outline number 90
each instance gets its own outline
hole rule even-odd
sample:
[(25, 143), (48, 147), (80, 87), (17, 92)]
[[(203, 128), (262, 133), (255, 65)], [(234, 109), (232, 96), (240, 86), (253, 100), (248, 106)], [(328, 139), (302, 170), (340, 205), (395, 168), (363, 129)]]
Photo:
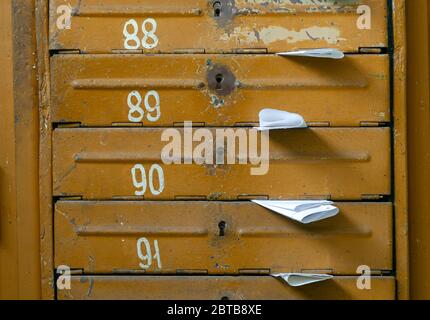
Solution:
[[(155, 164), (151, 166), (149, 173), (149, 183), (150, 191), (152, 195), (157, 196), (161, 194), (164, 190), (165, 186), (163, 169), (159, 165)], [(142, 164), (137, 164), (131, 169), (131, 173), (134, 187), (136, 188), (135, 195), (137, 196), (141, 196), (145, 195), (146, 191), (147, 191), (148, 181), (145, 168)], [(157, 173), (158, 181), (158, 189), (154, 185), (154, 179), (155, 173)]]

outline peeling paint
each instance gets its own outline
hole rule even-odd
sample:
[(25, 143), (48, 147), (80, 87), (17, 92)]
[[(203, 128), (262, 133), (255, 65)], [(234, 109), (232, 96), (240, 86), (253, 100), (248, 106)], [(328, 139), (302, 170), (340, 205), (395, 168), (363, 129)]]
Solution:
[(211, 95), (210, 97), (211, 101), (210, 102), (212, 106), (216, 109), (218, 109), (224, 106), (225, 102), (224, 100), (219, 98), (219, 97), (215, 95)]
[(341, 38), (341, 31), (334, 27), (322, 27), (314, 26), (309, 28), (305, 28), (298, 31), (290, 30), (282, 27), (272, 26), (270, 27), (261, 29), (260, 31), (250, 28), (236, 27), (231, 34), (224, 33), (220, 38), (221, 41), (227, 41), (233, 38), (237, 41), (242, 43), (243, 42), (249, 44), (257, 43), (260, 41), (267, 45), (280, 41), (287, 41), (287, 43), (295, 43), (305, 41), (324, 41), (329, 44), (336, 44), (347, 39)]
[(216, 192), (209, 194), (207, 198), (210, 201), (216, 201), (222, 198), (226, 194), (223, 192)]
[[(331, 6), (340, 5), (338, 0), (317, 0), (319, 1), (311, 0), (236, 0), (237, 5), (248, 5), (257, 4), (265, 6), (272, 4), (281, 5), (312, 5), (327, 6)], [(348, 4), (348, 5), (355, 4), (359, 3), (359, 0), (343, 0), (341, 4), (343, 5)]]

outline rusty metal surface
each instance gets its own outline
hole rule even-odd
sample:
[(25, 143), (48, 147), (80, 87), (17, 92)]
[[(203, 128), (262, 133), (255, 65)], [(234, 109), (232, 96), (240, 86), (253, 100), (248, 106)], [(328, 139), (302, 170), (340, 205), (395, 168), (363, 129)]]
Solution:
[[(51, 58), (52, 78), (52, 121), (58, 123), (76, 122), (86, 126), (106, 126), (126, 124), (149, 126), (172, 126), (176, 123), (191, 121), (213, 126), (228, 126), (259, 122), (258, 115), (262, 108), (282, 109), (301, 114), (309, 124), (339, 126), (358, 126), (371, 123), (376, 124), (390, 122), (389, 89), (389, 60), (387, 55), (351, 55), (342, 60), (302, 58), (288, 58), (271, 55), (145, 55), (58, 55)], [(148, 112), (157, 119), (140, 118), (137, 112), (131, 113), (129, 98), (135, 91), (131, 105), (140, 106), (146, 113), (144, 98), (155, 90), (159, 96), (160, 112)], [(153, 108), (156, 103), (154, 96), (150, 96), (148, 107)], [(216, 80), (221, 74), (222, 81), (218, 88)], [(140, 96), (142, 102), (138, 103), (136, 94)]]
[[(366, 265), (375, 270), (392, 270), (393, 235), (392, 206), (388, 203), (336, 203), (341, 211), (337, 217), (311, 225), (303, 226), (250, 202), (235, 202), (231, 203), (215, 202), (94, 202), (62, 201), (56, 203), (55, 216), (55, 266), (65, 265), (81, 270), (87, 274), (132, 273), (172, 274), (186, 272), (216, 274), (305, 272), (315, 270), (341, 275), (355, 274), (359, 265)], [(139, 252), (147, 255), (148, 251), (159, 257), (149, 260), (140, 258)], [(138, 239), (146, 239), (150, 244), (149, 249)]]
[[(334, 47), (349, 52), (357, 52), (360, 47), (387, 47), (387, 2), (378, 0), (349, 0), (340, 2), (336, 0), (313, 1), (237, 0), (179, 0), (175, 1), (165, 0), (102, 0), (50, 0), (50, 50), (79, 50), (85, 53), (104, 53), (116, 50), (129, 50), (153, 53), (183, 51), (204, 51), (208, 53), (255, 49), (271, 52), (276, 52), (307, 48)], [(127, 29), (129, 34), (136, 36), (136, 40), (131, 40), (125, 44), (124, 28), (127, 22), (132, 19), (135, 24), (134, 29), (130, 24)], [(219, 18), (217, 14), (217, 1), (220, 5)], [(64, 9), (65, 4), (70, 9)], [(370, 12), (371, 16), (365, 16)]]
[[(164, 165), (161, 161), (162, 150), (168, 143), (161, 143), (163, 130), (159, 129), (126, 128), (106, 129), (77, 129), (55, 129), (53, 136), (53, 175), (54, 195), (61, 197), (79, 196), (83, 199), (118, 199), (133, 198), (165, 200), (171, 200), (183, 198), (195, 198), (213, 200), (233, 200), (244, 197), (289, 198), (317, 197), (338, 200), (360, 200), (369, 197), (380, 199), (379, 195), (390, 195), (390, 128), (320, 128), (272, 132), (270, 138), (270, 166), (267, 175), (251, 175), (251, 168), (258, 167), (250, 164), (222, 165)], [(139, 195), (133, 180), (132, 170), (136, 165), (147, 171), (158, 165), (162, 168), (154, 173), (153, 188), (160, 193), (148, 192)], [(163, 189), (157, 180), (165, 180)], [(183, 135), (183, 129), (178, 129), (178, 134)], [(223, 148), (226, 152), (233, 149)]]
[(391, 277), (372, 277), (372, 290), (357, 290), (357, 277), (338, 277), (333, 280), (299, 288), (292, 288), (278, 280), (270, 277), (203, 277), (177, 276), (167, 277), (145, 276), (93, 276), (73, 276), (71, 291), (58, 291), (58, 299), (63, 300), (119, 300), (123, 299), (138, 300), (219, 300), (223, 299), (240, 300), (302, 300), (306, 299), (323, 300), (395, 300), (395, 279)]

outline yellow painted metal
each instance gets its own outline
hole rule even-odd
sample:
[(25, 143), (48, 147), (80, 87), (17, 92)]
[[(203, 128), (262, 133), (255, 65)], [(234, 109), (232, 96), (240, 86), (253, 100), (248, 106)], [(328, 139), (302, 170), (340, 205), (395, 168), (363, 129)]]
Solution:
[[(326, 0), (323, 4), (309, 0), (305, 1), (245, 0), (119, 0), (50, 0), (50, 50), (79, 50), (84, 53), (107, 53), (125, 49), (150, 53), (167, 52), (233, 52), (259, 49), (265, 52), (277, 52), (297, 49), (331, 47), (350, 52), (358, 52), (360, 47), (374, 48), (388, 46), (387, 17), (387, 1), (373, 0), (349, 0), (340, 2), (335, 0)], [(136, 26), (125, 29), (126, 22), (133, 20)], [(135, 36), (135, 40), (125, 41), (127, 33)]]
[(0, 295), (1, 299), (17, 297), (19, 296), (17, 268), (18, 270), (18, 265), (16, 236), (17, 232), (17, 222), (13, 213), (16, 212), (16, 204), (13, 200), (13, 189), (15, 189), (14, 164), (9, 158), (14, 159), (15, 150), (12, 142), (14, 138), (13, 127), (13, 61), (12, 54), (13, 50), (12, 45), (12, 5), (11, 1), (4, 1), (0, 3), (0, 28), (2, 31), (0, 34), (0, 64), (4, 66), (3, 75), (0, 79), (0, 102), (2, 106), (5, 106), (3, 115), (0, 118), (0, 125), (2, 129), (0, 133), (0, 226), (0, 274), (1, 278)]
[(406, 97), (406, 51), (405, 14), (405, 0), (393, 0), (393, 38), (394, 42), (393, 67), (393, 133), (394, 151), (393, 155), (394, 163), (394, 178), (395, 226), (396, 235), (395, 239), (396, 245), (396, 268), (397, 290), (397, 298), (402, 300), (409, 299), (410, 295), (409, 276), (409, 235), (408, 212), (408, 170), (407, 147), (407, 120)]
[[(53, 286), (54, 256), (53, 235), (54, 229), (52, 215), (53, 196), (82, 196), (86, 199), (109, 199), (124, 200), (135, 197), (135, 190), (132, 185), (129, 164), (134, 165), (135, 158), (146, 166), (148, 160), (158, 162), (160, 139), (151, 138), (147, 141), (142, 129), (96, 129), (60, 129), (53, 131), (52, 124), (60, 122), (77, 122), (90, 126), (107, 126), (123, 124), (124, 113), (116, 116), (117, 109), (112, 114), (115, 118), (109, 119), (110, 113), (102, 117), (96, 115), (92, 118), (83, 112), (78, 120), (73, 120), (74, 112), (54, 119), (50, 116), (57, 116), (57, 104), (51, 104), (52, 100), (57, 94), (50, 95), (51, 88), (58, 90), (51, 84), (51, 77), (49, 48), (60, 51), (50, 52), (63, 54), (67, 50), (79, 49), (81, 53), (124, 53), (124, 37), (122, 33), (124, 24), (128, 19), (136, 19), (140, 28), (142, 22), (150, 16), (146, 13), (157, 13), (154, 17), (157, 23), (157, 36), (160, 40), (158, 47), (145, 52), (177, 52), (190, 54), (230, 52), (251, 54), (291, 50), (295, 48), (320, 47), (325, 42), (317, 39), (289, 44), (284, 47), (281, 41), (266, 46), (237, 44), (236, 40), (229, 39), (225, 42), (214, 41), (210, 36), (215, 36), (227, 28), (214, 24), (215, 29), (210, 29), (209, 24), (215, 20), (208, 16), (206, 9), (194, 19), (204, 21), (205, 31), (210, 30), (210, 35), (202, 35), (195, 31), (198, 24), (193, 24), (192, 31), (183, 32), (184, 29), (170, 28), (168, 24), (191, 19), (185, 15), (173, 17), (176, 13), (166, 12), (165, 2), (159, 1), (149, 10), (136, 1), (132, 3), (127, 12), (122, 12), (116, 1), (99, 3), (81, 0), (81, 7), (72, 11), (72, 28), (68, 30), (55, 30), (56, 10), (55, 3), (51, 7), (50, 44), (46, 32), (48, 28), (48, 8), (46, 0), (37, 0), (38, 10), (38, 25), (39, 62), (41, 126), (41, 177), (40, 181), (41, 189), (42, 264), (43, 270), (42, 282), (44, 298), (52, 298), (54, 294)], [(315, 188), (309, 183), (296, 193), (276, 196), (285, 198), (308, 197), (312, 198), (329, 197), (349, 200), (376, 199), (382, 195), (392, 195), (394, 202), (395, 216), (395, 263), (394, 278), (384, 278), (384, 285), (388, 283), (387, 290), (357, 291), (354, 278), (350, 278), (349, 285), (336, 285), (336, 289), (343, 288), (342, 293), (337, 290), (325, 289), (325, 298), (335, 297), (360, 298), (390, 299), (395, 298), (394, 292), (397, 288), (397, 298), (406, 299), (409, 294), (407, 199), (406, 135), (405, 78), (404, 0), (393, 0), (394, 36), (395, 43), (393, 85), (393, 118), (383, 122), (391, 122), (393, 130), (389, 128), (367, 129), (342, 128), (340, 133), (331, 134), (321, 129), (324, 134), (311, 134), (328, 144), (319, 149), (312, 149), (316, 144), (312, 143), (306, 150), (307, 140), (298, 139), (304, 146), (294, 146), (300, 151), (299, 156), (305, 156), (305, 162), (297, 156), (293, 162), (303, 168), (308, 166), (305, 176), (309, 177), (317, 169), (321, 167), (321, 156), (330, 156), (334, 159), (344, 159), (337, 162), (337, 170), (333, 164), (331, 174), (319, 182), (324, 188)], [(258, 27), (264, 28), (268, 21), (281, 21), (289, 27), (300, 29), (305, 28), (313, 21), (321, 23), (333, 23), (334, 27), (340, 29), (346, 40), (329, 46), (352, 52), (358, 52), (360, 47), (387, 47), (386, 14), (385, 1), (369, 2), (372, 8), (374, 4), (380, 6), (372, 22), (380, 26), (369, 31), (358, 31), (354, 28), (358, 15), (353, 13), (345, 14), (335, 9), (332, 13), (312, 13), (288, 14), (289, 19), (285, 19), (285, 15), (274, 14), (237, 16), (232, 23), (247, 27), (248, 21), (255, 21)], [(205, 297), (201, 292), (187, 292), (167, 289), (175, 288), (175, 278), (162, 278), (110, 276), (106, 278), (97, 278), (95, 282), (82, 283), (86, 280), (75, 277), (72, 292), (60, 292), (59, 297), (103, 298), (111, 297), (116, 291), (122, 293), (121, 297), (142, 298), (152, 298), (141, 291), (143, 280), (155, 279), (158, 296), (162, 295), (166, 297), (179, 298), (195, 293)], [(239, 183), (249, 189), (258, 190), (265, 182), (244, 179), (244, 175), (239, 173), (230, 180), (228, 170), (223, 179), (211, 184), (207, 182), (221, 177), (226, 168), (200, 168), (196, 166), (183, 166), (173, 175), (176, 186), (165, 199), (178, 199), (176, 195), (190, 197), (198, 196), (207, 200), (224, 199), (222, 192), (232, 182)], [(346, 123), (340, 124), (343, 120), (332, 114), (328, 118), (333, 117), (333, 125), (358, 126), (357, 116), (347, 116)], [(280, 287), (290, 293), (276, 293), (274, 298), (295, 298), (297, 292), (276, 281)], [(117, 93), (121, 92), (122, 96), (109, 97), (105, 101), (119, 99), (115, 107), (119, 109), (124, 107), (125, 91), (116, 89)], [(202, 191), (196, 188), (189, 193), (189, 184), (194, 184), (198, 177), (206, 178)], [(232, 195), (231, 200), (236, 200), (239, 195), (249, 197), (270, 196), (266, 194), (243, 194), (234, 190), (226, 190)], [(79, 112), (80, 98), (64, 99), (62, 103), (76, 103), (74, 107), (66, 108)], [(352, 1), (345, 7), (356, 12), (358, 4), (366, 4), (365, 1)], [(187, 40), (179, 45), (180, 37), (170, 37), (176, 33), (187, 34)], [(390, 132), (394, 138), (393, 151), (394, 159), (390, 159)], [(263, 292), (261, 298), (272, 297), (273, 287)], [(239, 278), (208, 278), (217, 282), (235, 280)], [(225, 119), (211, 124), (220, 127), (220, 123), (239, 124)], [(85, 163), (79, 156), (91, 153), (90, 162)], [(210, 175), (199, 174), (195, 177), (191, 174), (200, 170), (206, 169)], [(383, 105), (374, 103), (376, 109), (386, 110), (385, 99)], [(199, 287), (197, 280), (204, 278), (190, 277), (189, 281)], [(161, 122), (155, 126), (169, 125), (176, 120), (168, 119), (165, 124)], [(243, 283), (238, 284), (232, 283), (226, 287), (234, 288), (238, 286), (246, 287)], [(169, 282), (164, 291), (158, 280)], [(145, 51), (141, 48), (137, 50), (129, 50), (128, 53), (141, 53)], [(246, 123), (255, 122), (255, 110), (251, 119), (245, 119)], [(120, 161), (121, 152), (132, 156)], [(103, 112), (99, 104), (93, 103), (97, 112)], [(382, 51), (367, 49), (359, 51), (378, 53)], [(377, 55), (366, 55), (367, 60), (376, 59)], [(272, 166), (277, 170), (283, 165), (275, 162)], [(302, 61), (306, 59), (284, 60), (292, 65), (293, 61)], [(301, 135), (305, 132), (319, 132), (313, 129), (294, 134)], [(194, 45), (198, 37), (203, 40), (198, 46)], [(317, 296), (308, 294), (299, 298), (311, 298)], [(98, 95), (108, 93), (91, 89)], [(362, 121), (375, 125), (374, 119)], [(346, 61), (361, 58), (348, 56)], [(357, 105), (355, 101), (347, 100), (350, 105)], [(379, 94), (371, 97), (382, 97), (383, 88)], [(178, 177), (188, 184), (179, 184)], [(382, 84), (385, 79), (379, 78), (377, 83)], [(220, 296), (216, 294), (208, 297), (216, 299)], [(133, 12), (137, 8), (147, 12)], [(394, 164), (392, 173), (390, 164), (391, 160)], [(360, 110), (369, 111), (364, 107), (359, 106)], [(115, 73), (108, 73), (107, 80)], [(103, 30), (102, 36), (98, 36), (99, 30)], [(211, 120), (211, 114), (203, 115)], [(304, 163), (310, 159), (313, 165)], [(310, 287), (306, 290), (312, 291), (316, 287)], [(279, 150), (277, 141), (274, 150)], [(274, 179), (282, 180), (279, 174)], [(367, 68), (375, 64), (364, 64)], [(368, 86), (365, 90), (373, 89), (373, 86)], [(99, 55), (96, 59), (108, 57)], [(317, 166), (314, 159), (320, 159)], [(94, 296), (87, 297), (88, 291)], [(303, 94), (303, 100), (307, 100), (307, 96)], [(311, 120), (317, 122), (324, 122), (324, 120)], [(356, 159), (351, 164), (348, 159)], [(247, 293), (244, 297), (254, 297)], [(333, 189), (332, 181), (337, 182)], [(285, 176), (290, 179), (294, 174)], [(186, 26), (188, 22), (178, 24)], [(233, 37), (239, 33), (230, 33)], [(141, 41), (144, 35), (138, 35)], [(55, 181), (51, 181), (53, 172)], [(349, 180), (347, 184), (339, 182)], [(280, 2), (280, 7), (287, 2)], [(297, 186), (297, 179), (292, 182)], [(77, 59), (75, 56), (66, 59)], [(334, 149), (323, 149), (328, 146)], [(346, 153), (338, 152), (345, 149)], [(390, 180), (393, 173), (394, 181)], [(362, 158), (363, 154), (370, 156)], [(105, 10), (106, 15), (99, 9)], [(377, 72), (378, 77), (383, 73)], [(113, 157), (114, 163), (109, 162)], [(351, 136), (348, 132), (355, 132)], [(126, 59), (135, 59), (130, 56)], [(168, 171), (166, 176), (171, 176)], [(107, 142), (107, 146), (102, 145)]]
[[(311, 270), (341, 275), (355, 274), (359, 265), (366, 265), (375, 270), (392, 271), (393, 234), (392, 207), (390, 203), (336, 203), (340, 210), (340, 216), (310, 225), (303, 226), (250, 202), (107, 202), (96, 202), (62, 201), (56, 203), (55, 218), (55, 266), (67, 265), (73, 269), (82, 270), (85, 274), (136, 273), (173, 274), (187, 272), (218, 274), (303, 272)], [(140, 238), (150, 242), (150, 254), (142, 241), (138, 252), (137, 245)], [(150, 261), (140, 258), (138, 253), (158, 256)]]
[[(53, 137), (53, 181), (54, 195), (58, 197), (81, 197), (85, 199), (142, 198), (134, 184), (131, 172), (135, 165), (142, 165), (149, 178), (149, 172), (154, 164), (161, 166), (164, 177), (164, 189), (160, 187), (154, 174), (154, 189), (161, 190), (161, 194), (149, 192), (149, 182), (144, 199), (171, 200), (186, 198), (195, 198), (213, 200), (235, 200), (239, 198), (262, 197), (273, 199), (293, 199), (306, 197), (329, 198), (336, 200), (362, 200), (370, 197), (375, 199), (391, 193), (390, 161), (390, 128), (320, 128), (297, 130), (283, 130), (270, 133), (270, 161), (268, 174), (262, 175), (252, 175), (251, 169), (261, 167), (257, 165), (245, 164), (227, 165), (164, 165), (161, 160), (162, 151), (168, 143), (162, 141), (163, 129), (118, 128), (114, 129), (55, 129)], [(232, 148), (224, 148), (225, 154), (238, 154), (237, 146), (234, 152)], [(249, 130), (243, 129), (246, 134), (252, 139)], [(209, 132), (215, 137), (217, 133), (213, 130)], [(183, 129), (178, 130), (178, 134), (183, 135)], [(136, 174), (136, 181), (143, 180)]]
[[(428, 183), (426, 156), (428, 141), (428, 3), (421, 0), (408, 1), (409, 53), (409, 119), (410, 149), (406, 143), (406, 73), (405, 0), (392, 0), (394, 37), (393, 75), (388, 75), (387, 56), (363, 53), (384, 53), (388, 44), (386, 0), (350, 0), (343, 6), (327, 0), (325, 8), (306, 0), (301, 4), (288, 0), (274, 1), (264, 8), (262, 1), (233, 1), (238, 13), (229, 20), (224, 5), (221, 19), (213, 18), (216, 9), (212, 2), (200, 0), (160, 1), (118, 0), (47, 1), (0, 1), (0, 64), (4, 66), (0, 84), (0, 102), (2, 106), (0, 141), (0, 298), (36, 298), (40, 297), (39, 242), (40, 237), (43, 298), (54, 298), (54, 238), (54, 234), (53, 215), (54, 196), (72, 196), (122, 200), (135, 196), (129, 168), (137, 160), (149, 164), (160, 145), (159, 136), (146, 140), (145, 130), (114, 129), (58, 129), (52, 141), (53, 124), (77, 122), (84, 126), (127, 125), (127, 90), (139, 89), (144, 94), (153, 87), (161, 92), (163, 117), (158, 123), (142, 125), (168, 126), (189, 120), (212, 126), (239, 125), (256, 123), (258, 106), (267, 100), (267, 106), (303, 113), (309, 122), (319, 125), (344, 126), (375, 125), (389, 123), (392, 128), (364, 129), (343, 128), (302, 130), (290, 134), (300, 136), (296, 145), (286, 144), (290, 150), (279, 147), (285, 138), (273, 141), (275, 154), (287, 157), (294, 173), (282, 176), (278, 173), (285, 165), (274, 160), (271, 176), (276, 183), (269, 188), (275, 195), (262, 193), (264, 181), (245, 178), (245, 171), (232, 174), (228, 167), (202, 168), (195, 166), (167, 169), (166, 201), (186, 197), (237, 200), (238, 196), (282, 198), (330, 198), (356, 201), (390, 195), (394, 203), (395, 265), (392, 278), (375, 278), (374, 291), (358, 291), (355, 285), (356, 278), (337, 278), (333, 281), (297, 291), (269, 277), (119, 277), (74, 278), (72, 292), (59, 292), (60, 298), (238, 298), (295, 298), (408, 299), (410, 276), (412, 298), (428, 298), (428, 252), (426, 187)], [(239, 85), (228, 95), (215, 94), (212, 101), (202, 53), (231, 53), (227, 55), (210, 55), (229, 67), (247, 88)], [(140, 46), (143, 42), (142, 23), (148, 18), (156, 19), (159, 44), (153, 49), (124, 50), (123, 26), (129, 19), (136, 19)], [(349, 55), (342, 61), (313, 60), (298, 58), (286, 59), (264, 54), (296, 49), (330, 47), (361, 55)], [(70, 82), (85, 80), (111, 80), (121, 76), (122, 71), (131, 81), (128, 87), (121, 81), (109, 89), (86, 88), (71, 89)], [(71, 29), (57, 30), (58, 4), (72, 4)], [(358, 5), (369, 5), (372, 10), (372, 29), (357, 30)], [(161, 56), (129, 55), (143, 53), (183, 53), (170, 56), (172, 67), (170, 71), (145, 66), (146, 59), (168, 65)], [(286, 89), (269, 88), (268, 79), (293, 72), (301, 77), (294, 87), (293, 77), (287, 78)], [(37, 108), (34, 44), (34, 19), (36, 19), (38, 50), (39, 108)], [(374, 211), (366, 222), (377, 230), (371, 237), (386, 235), (394, 231), (377, 222)], [(173, 79), (197, 82), (196, 89), (162, 88)], [(78, 49), (82, 53), (106, 53), (110, 55), (59, 57), (55, 55)], [(190, 108), (178, 113), (175, 97), (187, 96)], [(393, 78), (392, 111), (388, 106), (388, 76)], [(138, 70), (158, 71), (158, 79), (151, 73), (147, 84)], [(408, 169), (411, 173), (410, 190), (411, 216), (408, 223)], [(40, 110), (40, 150), (38, 158), (37, 118)], [(222, 99), (228, 108), (213, 110), (210, 103), (220, 103)], [(41, 219), (39, 236), (37, 191), (39, 186)], [(336, 260), (336, 270), (347, 269), (341, 260)], [(50, 75), (51, 61), (61, 72)], [(87, 163), (79, 157), (86, 152), (91, 161)], [(305, 186), (298, 184), (299, 173), (304, 176)], [(329, 77), (327, 70), (333, 70), (340, 78)], [(361, 214), (352, 215), (351, 221), (361, 221)], [(203, 180), (202, 189), (189, 187)], [(116, 150), (131, 157), (118, 161), (120, 155)], [(204, 105), (209, 111), (195, 117)], [(41, 163), (39, 180), (36, 173), (39, 158)], [(317, 140), (328, 144), (316, 149)], [(412, 234), (409, 256), (408, 232)], [(144, 28), (148, 31), (152, 24), (147, 20)], [(297, 95), (300, 84), (305, 94)], [(351, 257), (366, 252), (353, 251)], [(318, 181), (313, 184), (310, 179), (316, 175)], [(258, 90), (256, 82), (265, 80)], [(389, 260), (385, 255), (373, 259)], [(321, 168), (329, 168), (324, 177)], [(270, 219), (282, 219), (272, 213)], [(183, 290), (191, 285), (197, 290)], [(261, 292), (253, 290), (257, 283)], [(300, 227), (288, 221), (288, 226)], [(388, 157), (391, 146), (393, 158)], [(411, 164), (407, 166), (408, 151)], [(320, 259), (332, 257), (330, 253)]]
[(38, 117), (36, 73), (35, 66), (34, 2), (22, 0), (13, 1), (5, 0), (0, 2), (0, 64), (2, 68), (2, 77), (0, 77), (0, 104), (1, 108), (0, 119), (0, 299), (38, 299), (40, 295), (39, 217), (38, 204), (38, 157), (37, 153), (38, 135), (37, 121)]
[(39, 171), (40, 219), (40, 250), (42, 299), (55, 299), (55, 293), (54, 289), (55, 281), (53, 256), (54, 252), (53, 243), (53, 214), (52, 191), (52, 175), (51, 168), (52, 156), (51, 152), (52, 148), (51, 141), (52, 127), (50, 119), (50, 73), (49, 62), (50, 56), (49, 51), (48, 28), (49, 18), (48, 1), (44, 0), (35, 0), (36, 8), (36, 21), (37, 59), (38, 84), (39, 94), (39, 130), (40, 134), (39, 153), (40, 166)]
[[(52, 76), (52, 121), (58, 123), (80, 123), (84, 126), (107, 126), (125, 124), (135, 121), (144, 126), (172, 126), (176, 123), (191, 121), (213, 126), (231, 126), (246, 123), (259, 123), (258, 113), (264, 108), (273, 108), (301, 114), (308, 123), (336, 126), (356, 126), (390, 122), (389, 89), (389, 59), (387, 55), (353, 55), (341, 60), (302, 58), (287, 58), (270, 55), (146, 55), (113, 55), (59, 55), (51, 58)], [(160, 117), (154, 121), (130, 119), (129, 95), (136, 90), (141, 98), (140, 108), (144, 109), (144, 97), (154, 89), (159, 95)], [(217, 88), (212, 85), (221, 74), (226, 84)], [(157, 103), (152, 95), (148, 104), (151, 108)], [(136, 94), (130, 102), (134, 105), (139, 106)], [(132, 118), (140, 117), (137, 112), (131, 112)], [(231, 75), (235, 78), (231, 83), (226, 83)], [(150, 115), (157, 116), (155, 111)]]
[(410, 238), (411, 282), (411, 299), (430, 299), (430, 278), (429, 274), (430, 266), (430, 237), (429, 233), (430, 219), (430, 203), (428, 199), (428, 191), (430, 187), (430, 164), (428, 160), (430, 156), (430, 86), (429, 79), (430, 69), (429, 58), (430, 52), (429, 48), (430, 26), (430, 4), (425, 0), (407, 1), (408, 60), (408, 137), (409, 174), (410, 178), (409, 185), (409, 200), (410, 204), (409, 217)]
[(116, 300), (127, 299), (134, 300), (138, 299), (159, 300), (219, 300), (223, 299), (240, 300), (302, 300), (306, 299), (323, 300), (395, 300), (395, 279), (390, 277), (373, 277), (371, 290), (358, 290), (356, 277), (338, 277), (328, 281), (298, 288), (290, 287), (278, 280), (270, 277), (255, 277), (251, 276), (241, 277), (211, 277), (199, 276), (195, 277), (187, 276), (158, 277), (150, 276), (74, 276), (72, 282), (72, 291), (59, 291), (59, 300)]

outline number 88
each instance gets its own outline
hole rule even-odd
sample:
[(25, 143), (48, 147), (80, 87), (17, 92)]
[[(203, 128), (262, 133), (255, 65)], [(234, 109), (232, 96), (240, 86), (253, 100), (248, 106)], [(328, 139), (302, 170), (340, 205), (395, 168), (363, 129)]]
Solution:
[[(155, 33), (157, 30), (157, 21), (151, 18), (148, 18), (143, 22), (142, 27), (142, 31), (144, 35), (142, 42), (138, 36), (139, 29), (137, 21), (133, 19), (131, 19), (125, 23), (123, 30), (123, 34), (125, 38), (124, 41), (124, 48), (130, 50), (135, 50), (139, 49), (141, 45), (146, 49), (153, 49), (158, 46), (159, 39)], [(151, 27), (148, 31), (147, 27), (148, 23)], [(132, 28), (132, 33), (129, 32), (130, 25)], [(151, 41), (149, 42), (149, 38)]]

